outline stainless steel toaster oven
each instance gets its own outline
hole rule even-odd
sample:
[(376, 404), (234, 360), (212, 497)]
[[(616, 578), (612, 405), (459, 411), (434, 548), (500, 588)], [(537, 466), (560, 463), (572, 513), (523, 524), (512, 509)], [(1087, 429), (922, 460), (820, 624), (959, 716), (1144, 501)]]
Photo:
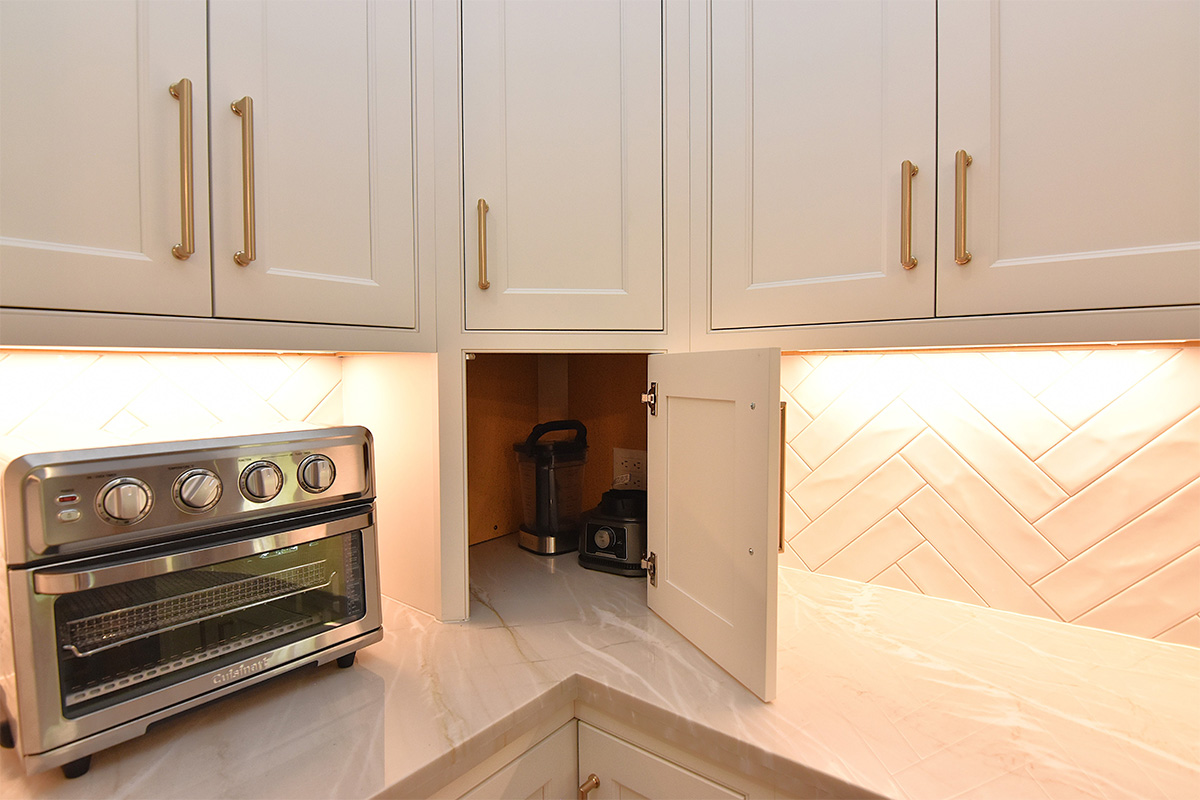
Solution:
[(331, 661), (350, 667), (358, 649), (382, 638), (376, 547), (372, 440), (366, 428), (345, 428), (24, 455), (10, 462), (3, 474), (4, 610), (0, 633), (0, 700), (4, 716), (0, 744), (16, 747), (28, 773), (60, 765), (69, 778), (85, 773), (95, 752), (141, 734), (153, 722), (305, 664)]

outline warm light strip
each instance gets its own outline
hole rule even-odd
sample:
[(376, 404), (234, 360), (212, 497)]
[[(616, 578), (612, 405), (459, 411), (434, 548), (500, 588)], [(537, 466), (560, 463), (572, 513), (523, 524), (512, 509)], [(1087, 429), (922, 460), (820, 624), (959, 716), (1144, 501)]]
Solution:
[(1141, 350), (1153, 348), (1187, 348), (1200, 346), (1200, 340), (1192, 339), (1182, 340), (1157, 340), (1137, 342), (1120, 342), (1013, 344), (950, 346), (844, 349), (786, 350), (781, 353), (788, 356), (847, 354), (852, 355), (875, 354), (900, 354), (996, 352), (1085, 350)]
[(298, 350), (276, 350), (180, 348), (131, 348), (109, 347), (69, 346), (50, 347), (38, 346), (6, 345), (0, 348), (0, 353), (15, 351), (30, 353), (56, 354), (61, 353), (93, 353), (98, 354), (113, 353), (141, 355), (209, 355), (214, 356), (231, 355), (318, 356), (332, 356), (341, 357), (349, 355), (358, 355), (371, 354), (356, 351), (352, 353), (338, 351)]

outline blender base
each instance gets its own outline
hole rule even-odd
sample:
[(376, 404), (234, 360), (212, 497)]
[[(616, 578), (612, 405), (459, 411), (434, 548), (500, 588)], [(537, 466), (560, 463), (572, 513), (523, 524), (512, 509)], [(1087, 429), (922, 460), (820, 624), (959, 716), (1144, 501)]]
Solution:
[(522, 528), (518, 532), (518, 543), (521, 548), (539, 555), (556, 555), (576, 551), (578, 547), (578, 531), (554, 535), (540, 535), (529, 532)]

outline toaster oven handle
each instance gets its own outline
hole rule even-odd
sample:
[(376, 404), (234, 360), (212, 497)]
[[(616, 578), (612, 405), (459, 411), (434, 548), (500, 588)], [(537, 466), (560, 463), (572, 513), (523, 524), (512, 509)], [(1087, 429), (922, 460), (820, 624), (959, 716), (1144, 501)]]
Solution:
[(179, 553), (174, 553), (153, 558), (115, 563), (100, 563), (85, 569), (53, 568), (33, 572), (33, 585), (35, 593), (43, 595), (64, 595), (210, 565), (272, 551), (370, 527), (373, 523), (373, 511), (368, 511), (351, 517), (245, 540)]

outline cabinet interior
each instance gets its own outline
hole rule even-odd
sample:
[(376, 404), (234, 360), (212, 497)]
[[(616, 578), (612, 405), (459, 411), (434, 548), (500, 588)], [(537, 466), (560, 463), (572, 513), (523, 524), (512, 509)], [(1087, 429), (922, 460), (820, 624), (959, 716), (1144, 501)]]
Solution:
[(558, 419), (578, 419), (587, 427), (588, 451), (584, 471), (582, 507), (586, 510), (596, 506), (613, 481), (613, 448), (646, 451), (647, 432), (645, 410), (639, 398), (646, 387), (647, 355), (642, 353), (479, 353), (466, 363), (466, 405), (468, 532), (471, 545), (516, 532), (522, 520), (517, 463), (512, 444), (524, 441), (536, 424)]

